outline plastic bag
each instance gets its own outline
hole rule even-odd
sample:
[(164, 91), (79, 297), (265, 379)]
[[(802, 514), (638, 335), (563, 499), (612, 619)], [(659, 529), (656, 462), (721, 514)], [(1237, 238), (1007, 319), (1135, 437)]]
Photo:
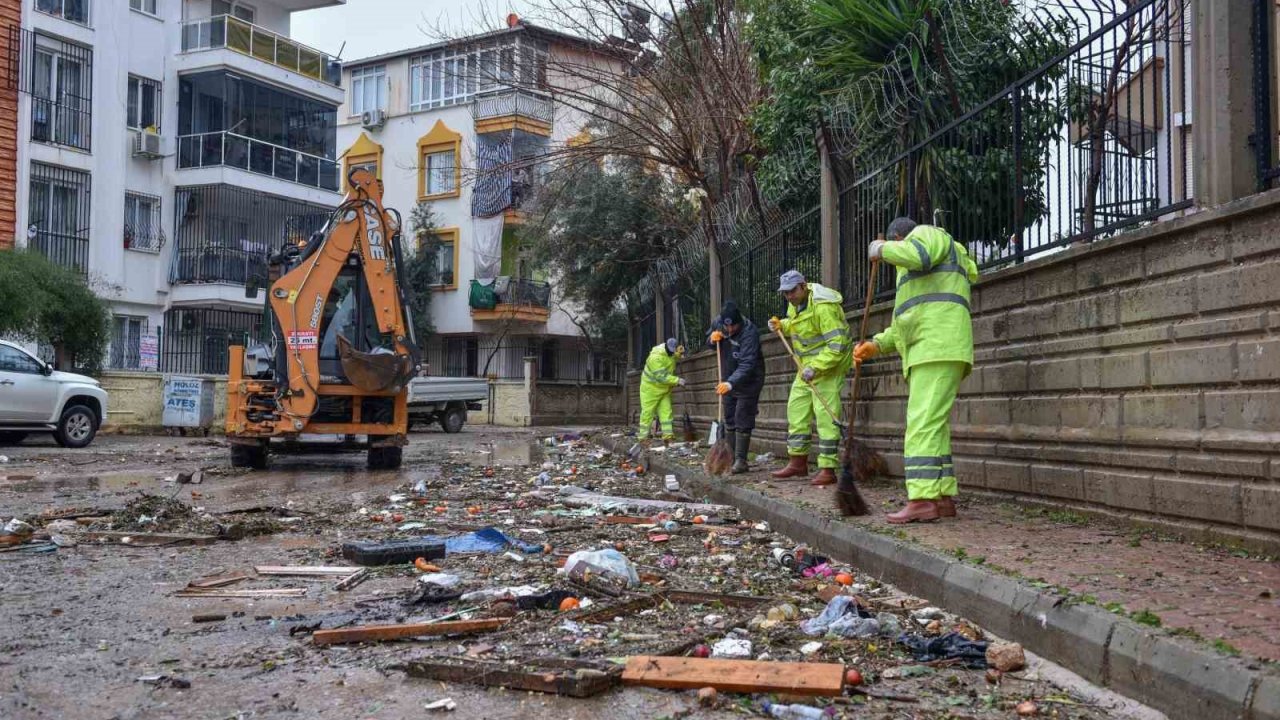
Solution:
[(580, 562), (584, 562), (594, 566), (607, 573), (615, 575), (626, 580), (628, 587), (634, 588), (640, 585), (640, 580), (633, 564), (626, 556), (614, 549), (605, 549), (594, 551), (578, 551), (569, 556), (564, 566), (565, 573), (570, 572), (574, 566)]
[(953, 632), (934, 638), (930, 638), (917, 635), (904, 635), (899, 640), (911, 653), (918, 662), (930, 662), (939, 660), (960, 659), (963, 665), (973, 668), (986, 668), (986, 655), (987, 643), (982, 641), (973, 641)]
[(845, 614), (830, 624), (827, 629), (827, 634), (848, 638), (868, 638), (877, 636), (880, 631), (880, 623), (874, 618), (863, 618), (854, 612)]

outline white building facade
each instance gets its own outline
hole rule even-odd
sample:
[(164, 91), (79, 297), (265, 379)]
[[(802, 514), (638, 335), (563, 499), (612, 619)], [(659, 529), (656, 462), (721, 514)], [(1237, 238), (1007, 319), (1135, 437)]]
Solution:
[(290, 13), (346, 2), (328, 0), (23, 0), (20, 53), (4, 62), (19, 90), (17, 243), (85, 274), (95, 291), (111, 303), (114, 336), (107, 367), (187, 373), (226, 373), (226, 347), (258, 333), (264, 296), (245, 297), (249, 278), (266, 276), (265, 254), (286, 239), (310, 235), (341, 198), (336, 139), (337, 108), (343, 101), (341, 66), (334, 57), (289, 40)]
[(347, 96), (339, 111), (338, 142), (344, 175), (357, 165), (372, 169), (384, 183), (384, 202), (404, 214), (407, 238), (412, 238), (411, 211), (419, 202), (429, 203), (438, 229), (440, 281), (432, 297), (432, 318), (437, 334), (425, 344), (424, 353), (431, 375), (521, 377), (525, 358), (534, 357), (541, 381), (617, 382), (616, 369), (590, 352), (575, 321), (577, 309), (564, 302), (553, 277), (540, 268), (518, 236), (543, 171), (535, 164), (521, 166), (520, 160), (536, 158), (579, 137), (584, 120), (539, 89), (539, 78), (545, 79), (549, 56), (589, 51), (579, 40), (522, 23), (513, 16), (505, 30), (346, 62), (343, 72)]

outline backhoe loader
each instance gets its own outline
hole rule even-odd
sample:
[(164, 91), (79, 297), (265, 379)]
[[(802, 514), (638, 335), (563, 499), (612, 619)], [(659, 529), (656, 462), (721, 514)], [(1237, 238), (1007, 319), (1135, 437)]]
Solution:
[[(230, 348), (226, 430), (233, 467), (266, 468), (270, 453), (311, 450), (318, 446), (367, 451), (370, 469), (398, 469), (408, 429), (407, 388), (420, 366), (420, 355), (406, 301), (399, 212), (382, 207), (382, 185), (368, 170), (357, 168), (348, 176), (348, 193), (321, 229), (304, 242), (288, 242), (267, 257), (267, 296), (262, 335), (256, 343)], [(251, 280), (245, 294), (257, 294), (256, 282)]]

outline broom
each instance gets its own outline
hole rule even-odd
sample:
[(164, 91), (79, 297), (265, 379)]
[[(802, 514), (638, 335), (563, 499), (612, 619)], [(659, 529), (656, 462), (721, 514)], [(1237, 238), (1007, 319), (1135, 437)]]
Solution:
[[(733, 461), (733, 452), (725, 438), (724, 427), (725, 422), (723, 397), (717, 394), (718, 414), (718, 430), (715, 442), (708, 452), (704, 462), (704, 470), (710, 475), (722, 475), (729, 470)], [(723, 382), (721, 360), (721, 343), (717, 342), (717, 377), (718, 383)]]
[[(870, 508), (857, 487), (858, 481), (866, 481), (886, 472), (887, 468), (884, 458), (874, 449), (854, 437), (851, 431), (845, 441), (842, 458), (842, 470), (835, 489), (835, 499), (838, 511), (845, 516), (870, 514)], [(858, 341), (862, 342), (866, 338), (870, 310), (874, 294), (879, 262), (879, 258), (872, 258)], [(856, 363), (847, 418), (854, 423), (860, 381), (861, 363)]]

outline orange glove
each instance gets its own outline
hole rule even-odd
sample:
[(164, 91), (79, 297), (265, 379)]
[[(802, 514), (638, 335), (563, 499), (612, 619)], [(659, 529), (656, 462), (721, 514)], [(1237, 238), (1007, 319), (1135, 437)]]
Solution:
[(865, 341), (857, 344), (854, 349), (853, 354), (855, 363), (860, 363), (873, 358), (879, 355), (880, 351), (878, 344), (873, 341)]
[(716, 386), (716, 391), (718, 395), (725, 395), (729, 393), (732, 389), (732, 385), (727, 382), (721, 382)]
[(768, 320), (768, 326), (771, 331), (776, 332), (781, 328), (781, 323), (778, 317), (774, 316)]
[(722, 332), (718, 330), (714, 330), (710, 335), (710, 341), (714, 343), (719, 343), (725, 338)]

